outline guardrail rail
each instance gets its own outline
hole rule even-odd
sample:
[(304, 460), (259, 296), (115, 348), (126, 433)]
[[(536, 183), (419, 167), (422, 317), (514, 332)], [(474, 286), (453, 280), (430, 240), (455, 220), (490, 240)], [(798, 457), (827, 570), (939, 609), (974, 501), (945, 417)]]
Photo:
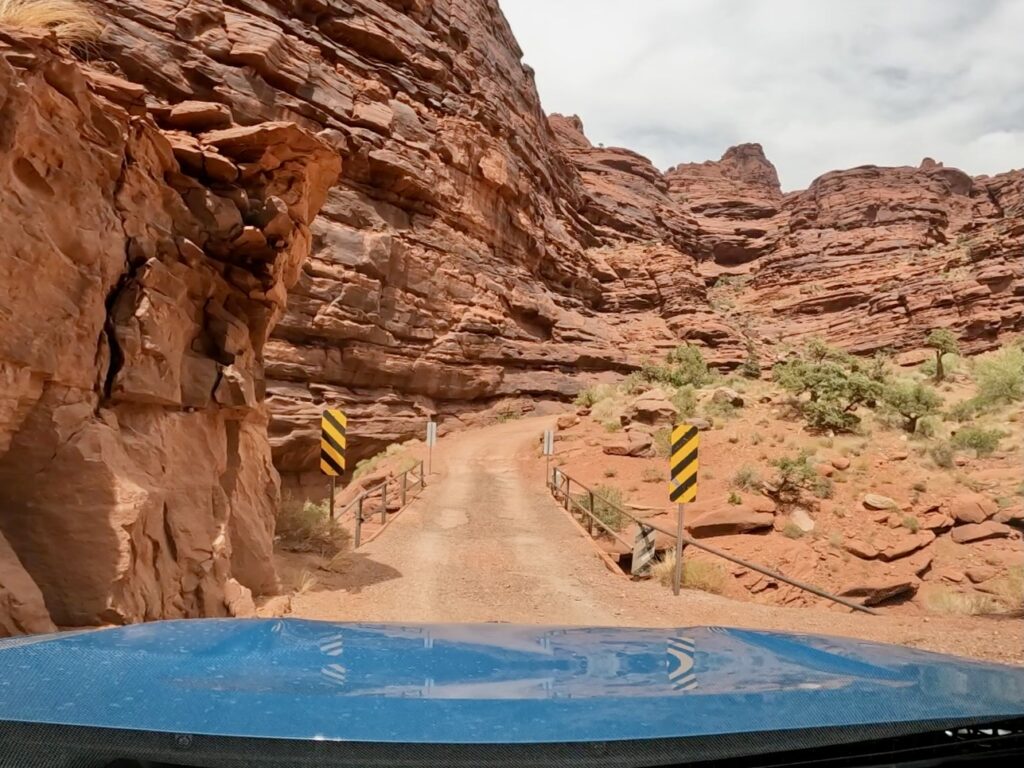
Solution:
[[(557, 501), (561, 502), (565, 510), (571, 514), (577, 511), (584, 515), (588, 532), (592, 536), (596, 525), (632, 551), (633, 545), (594, 514), (595, 501), (599, 501), (616, 511), (627, 519), (676, 539), (677, 532), (640, 518), (595, 492), (589, 487), (572, 478), (558, 467), (554, 467), (546, 482), (549, 490)], [(750, 562), (694, 539), (684, 533), (679, 537), (685, 546), (692, 546), (733, 563), (786, 583), (817, 596), (870, 615), (878, 615), (877, 611), (850, 600), (834, 595), (807, 583), (787, 576), (765, 566)], [(580, 496), (586, 495), (587, 501), (585, 505), (572, 495), (573, 483), (581, 490)]]
[(372, 488), (365, 490), (342, 509), (333, 519), (341, 521), (351, 512), (355, 522), (354, 529), (353, 548), (357, 548), (361, 545), (362, 525), (366, 521), (365, 510), (368, 501), (380, 496), (380, 520), (382, 525), (386, 523), (388, 511), (388, 486), (393, 482), (398, 486), (396, 492), (400, 493), (401, 502), (399, 512), (408, 505), (410, 491), (422, 491), (426, 486), (424, 462), (419, 460), (416, 465), (396, 476), (387, 478)]

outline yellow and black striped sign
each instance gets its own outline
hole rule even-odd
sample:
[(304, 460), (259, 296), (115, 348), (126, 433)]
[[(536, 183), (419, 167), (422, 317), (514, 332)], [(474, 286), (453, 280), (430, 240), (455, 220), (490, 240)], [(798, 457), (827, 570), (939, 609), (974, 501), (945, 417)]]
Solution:
[(697, 487), (699, 432), (696, 427), (688, 425), (679, 425), (673, 430), (672, 437), (670, 465), (670, 501), (678, 503), (691, 503), (697, 499)]
[(343, 475), (346, 467), (345, 459), (347, 419), (343, 412), (338, 409), (328, 409), (322, 413), (320, 467), (323, 473), (329, 476), (335, 477)]

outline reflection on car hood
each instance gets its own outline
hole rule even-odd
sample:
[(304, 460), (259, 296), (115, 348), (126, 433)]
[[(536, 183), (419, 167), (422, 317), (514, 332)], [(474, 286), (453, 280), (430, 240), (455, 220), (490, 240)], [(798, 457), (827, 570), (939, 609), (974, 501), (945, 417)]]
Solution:
[(993, 718), (1024, 715), (1024, 669), (845, 639), (705, 627), (670, 629), (546, 628), (503, 625), (394, 625), (338, 624), (296, 620), (209, 620), (152, 623), (121, 628), (0, 641), (0, 720), (227, 736), (409, 743), (525, 743), (664, 738), (961, 718)]

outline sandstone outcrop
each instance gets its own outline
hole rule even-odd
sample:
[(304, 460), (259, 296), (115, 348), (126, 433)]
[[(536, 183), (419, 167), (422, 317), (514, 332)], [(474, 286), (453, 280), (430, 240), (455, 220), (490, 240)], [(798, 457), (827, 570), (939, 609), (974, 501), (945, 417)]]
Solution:
[(279, 489), (267, 435), (262, 350), (311, 245), (310, 224), (338, 173), (338, 156), (328, 145), (291, 123), (273, 122), (227, 127), (221, 110), (191, 109), (165, 132), (139, 105), (139, 88), (108, 73), (89, 71), (62, 55), (43, 37), (0, 32), (0, 293), (0, 533), (3, 537), (0, 624), (6, 633), (51, 627), (30, 583), (14, 567), (19, 561), (40, 591), (53, 622), (67, 626), (229, 613), (223, 590), (230, 579), (259, 594), (277, 589), (271, 545)]

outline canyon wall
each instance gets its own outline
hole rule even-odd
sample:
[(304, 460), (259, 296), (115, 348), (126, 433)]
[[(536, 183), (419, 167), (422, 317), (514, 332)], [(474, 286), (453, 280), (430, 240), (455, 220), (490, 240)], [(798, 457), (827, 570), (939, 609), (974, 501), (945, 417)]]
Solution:
[(107, 73), (82, 67), (59, 52), (49, 39), (0, 31), (0, 367), (0, 634), (68, 626), (238, 613), (249, 606), (248, 592), (273, 592), (278, 585), (270, 550), (279, 488), (267, 437), (262, 350), (311, 245), (310, 224), (339, 171), (337, 153), (304, 130), (283, 121), (236, 127), (217, 105), (184, 105), (166, 117), (182, 130), (164, 132), (146, 112), (142, 89)]

